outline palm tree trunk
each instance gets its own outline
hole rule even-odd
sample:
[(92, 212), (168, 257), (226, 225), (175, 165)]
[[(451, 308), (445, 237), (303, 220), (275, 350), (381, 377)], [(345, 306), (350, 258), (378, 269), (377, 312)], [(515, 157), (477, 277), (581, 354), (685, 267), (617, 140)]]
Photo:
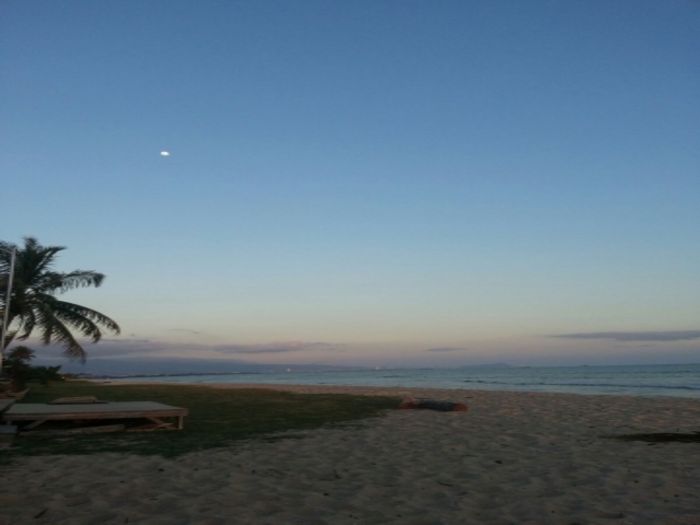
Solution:
[(3, 314), (2, 331), (0, 341), (0, 375), (2, 372), (2, 366), (4, 359), (4, 353), (9, 341), (6, 341), (7, 337), (7, 329), (11, 321), (10, 316), (10, 306), (15, 265), (17, 250), (13, 247), (10, 252), (10, 261), (7, 285), (6, 296)]

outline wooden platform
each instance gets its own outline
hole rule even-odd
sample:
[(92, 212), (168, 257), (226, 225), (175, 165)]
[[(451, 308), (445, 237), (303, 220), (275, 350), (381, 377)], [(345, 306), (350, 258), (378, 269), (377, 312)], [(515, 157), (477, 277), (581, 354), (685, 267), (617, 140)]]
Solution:
[[(153, 423), (147, 429), (161, 428), (180, 429), (184, 428), (184, 418), (188, 413), (188, 409), (149, 401), (140, 401), (136, 402), (115, 402), (84, 404), (52, 404), (16, 403), (4, 412), (1, 417), (5, 422), (10, 423), (25, 422), (19, 431), (26, 431), (31, 430), (48, 421), (69, 421), (145, 419)], [(161, 418), (176, 418), (176, 423), (165, 422)]]
[(0, 398), (0, 414), (1, 414), (11, 407), (14, 403), (15, 404), (16, 400), (12, 398)]

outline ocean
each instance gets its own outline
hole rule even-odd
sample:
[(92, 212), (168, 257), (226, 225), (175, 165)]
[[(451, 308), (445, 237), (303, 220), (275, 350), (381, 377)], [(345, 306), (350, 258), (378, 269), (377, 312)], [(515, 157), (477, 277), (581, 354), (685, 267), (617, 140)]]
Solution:
[(432, 368), (364, 369), (343, 370), (339, 369), (307, 371), (289, 368), (285, 371), (233, 373), (229, 374), (158, 376), (133, 376), (123, 380), (129, 381), (142, 381), (147, 377), (151, 380), (172, 383), (240, 383), (407, 387), (573, 393), (580, 394), (606, 394), (648, 396), (673, 396), (700, 399), (700, 364), (682, 365), (585, 366), (567, 367), (468, 367), (445, 369)]

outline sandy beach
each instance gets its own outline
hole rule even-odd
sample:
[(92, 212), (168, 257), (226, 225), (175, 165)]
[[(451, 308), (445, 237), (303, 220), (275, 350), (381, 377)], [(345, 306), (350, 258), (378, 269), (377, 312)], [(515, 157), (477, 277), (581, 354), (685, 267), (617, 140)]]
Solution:
[[(700, 444), (625, 442), (603, 436), (640, 432), (688, 432), (700, 430), (700, 400), (476, 391), (346, 387), (264, 386), (302, 392), (408, 395), (467, 402), (470, 412), (443, 413), (424, 410), (388, 411), (385, 416), (349, 425), (294, 433), (289, 439), (241, 441), (226, 448), (194, 453), (174, 459), (117, 454), (29, 457), (1, 467), (0, 525), (50, 524), (309, 524), (580, 524), (700, 524)], [(238, 388), (251, 385), (219, 385), (215, 388)]]

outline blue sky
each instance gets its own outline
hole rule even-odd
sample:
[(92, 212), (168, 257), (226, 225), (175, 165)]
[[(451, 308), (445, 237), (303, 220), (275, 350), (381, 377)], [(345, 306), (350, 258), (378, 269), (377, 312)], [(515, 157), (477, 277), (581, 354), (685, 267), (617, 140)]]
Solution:
[[(96, 357), (100, 351), (211, 357), (225, 353), (249, 360), (354, 364), (457, 364), (502, 361), (521, 363), (674, 362), (700, 361), (700, 337), (673, 339), (662, 335), (700, 328), (700, 196), (698, 4), (690, 1), (376, 2), (8, 1), (0, 7), (0, 172), (4, 195), (0, 238), (16, 242), (31, 234), (43, 243), (69, 246), (60, 261), (61, 269), (95, 269), (108, 274), (104, 287), (65, 296), (108, 313), (124, 327), (123, 336), (88, 350)], [(642, 333), (639, 337), (557, 337), (553, 334)]]

